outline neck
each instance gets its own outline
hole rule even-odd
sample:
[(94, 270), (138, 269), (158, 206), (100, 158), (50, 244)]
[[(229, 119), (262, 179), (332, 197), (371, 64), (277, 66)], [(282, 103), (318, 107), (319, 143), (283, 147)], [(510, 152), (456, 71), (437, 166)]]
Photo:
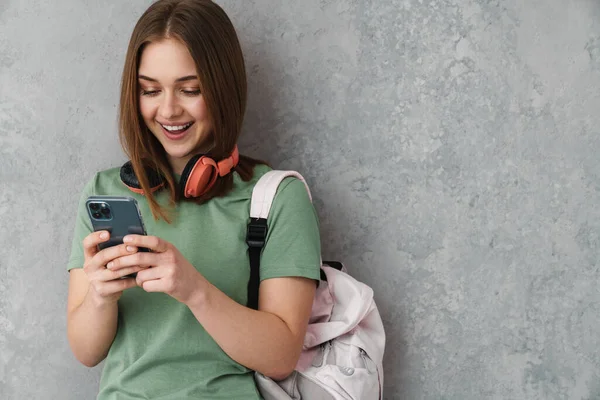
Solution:
[(208, 154), (214, 147), (213, 143), (209, 146), (200, 146), (196, 149), (187, 155), (183, 157), (173, 157), (167, 154), (168, 161), (171, 166), (172, 170), (175, 174), (181, 175), (187, 164), (193, 157), (199, 154)]

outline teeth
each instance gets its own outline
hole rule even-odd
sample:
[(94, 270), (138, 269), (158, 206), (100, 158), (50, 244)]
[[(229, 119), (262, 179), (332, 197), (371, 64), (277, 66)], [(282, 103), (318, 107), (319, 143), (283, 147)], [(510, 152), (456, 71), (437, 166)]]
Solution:
[(168, 126), (160, 124), (163, 126), (163, 127), (169, 131), (176, 131), (180, 130), (185, 129), (192, 125), (192, 123), (190, 123), (185, 125), (179, 126)]

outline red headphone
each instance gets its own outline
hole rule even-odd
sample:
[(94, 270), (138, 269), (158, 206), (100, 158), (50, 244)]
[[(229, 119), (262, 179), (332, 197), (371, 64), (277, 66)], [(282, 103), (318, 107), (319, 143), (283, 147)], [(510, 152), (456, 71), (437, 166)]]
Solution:
[[(229, 157), (218, 162), (203, 154), (196, 155), (189, 160), (182, 173), (179, 185), (181, 196), (188, 198), (200, 197), (209, 191), (214, 185), (218, 177), (223, 177), (239, 164), (239, 152), (236, 144), (232, 153)], [(121, 167), (120, 176), (123, 183), (133, 192), (144, 195), (144, 193), (132, 167), (130, 160)], [(164, 186), (164, 179), (159, 172), (146, 167), (146, 173), (151, 187), (150, 191), (153, 193)]]

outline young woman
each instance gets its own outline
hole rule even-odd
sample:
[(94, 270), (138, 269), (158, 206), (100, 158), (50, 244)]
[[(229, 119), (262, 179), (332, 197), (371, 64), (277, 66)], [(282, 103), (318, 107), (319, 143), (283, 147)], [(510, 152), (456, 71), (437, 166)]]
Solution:
[[(246, 104), (246, 77), (242, 52), (234, 28), (224, 11), (210, 0), (161, 0), (150, 6), (135, 26), (127, 52), (122, 81), (120, 105), (120, 141), (131, 163), (97, 173), (84, 187), (78, 209), (71, 256), (69, 260), (68, 338), (75, 357), (89, 368), (105, 360), (98, 399), (260, 399), (253, 378), (253, 370), (278, 380), (292, 372), (298, 359), (309, 318), (320, 265), (320, 241), (317, 218), (303, 184), (297, 179), (286, 179), (280, 187), (270, 215), (267, 240), (261, 256), (259, 303), (257, 311), (246, 307), (250, 268), (245, 240), (252, 188), (269, 167), (236, 152)], [(148, 235), (127, 235), (123, 244), (99, 251), (97, 245), (109, 239), (108, 231), (93, 232), (85, 207), (85, 200), (92, 195), (133, 196), (139, 204)], [(201, 168), (212, 171), (217, 178), (206, 180)], [(125, 277), (137, 271), (137, 278)]]

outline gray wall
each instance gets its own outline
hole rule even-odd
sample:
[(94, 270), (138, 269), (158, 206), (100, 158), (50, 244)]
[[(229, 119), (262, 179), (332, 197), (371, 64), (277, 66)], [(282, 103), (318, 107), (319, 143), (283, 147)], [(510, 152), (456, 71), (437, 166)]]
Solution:
[[(600, 296), (598, 288), (600, 249), (600, 135), (600, 3), (596, 0), (382, 0), (222, 1), (235, 23), (245, 49), (250, 83), (250, 98), (242, 151), (271, 160), (276, 167), (300, 169), (312, 186), (321, 220), (325, 258), (343, 258), (352, 273), (373, 287), (387, 331), (385, 399), (600, 399)], [(117, 140), (115, 123), (120, 73), (129, 33), (149, 1), (78, 1), (0, 0), (0, 399), (91, 399), (96, 391), (100, 368), (88, 369), (74, 361), (65, 337), (65, 311), (68, 275), (65, 271), (79, 190), (95, 171), (124, 162)]]

